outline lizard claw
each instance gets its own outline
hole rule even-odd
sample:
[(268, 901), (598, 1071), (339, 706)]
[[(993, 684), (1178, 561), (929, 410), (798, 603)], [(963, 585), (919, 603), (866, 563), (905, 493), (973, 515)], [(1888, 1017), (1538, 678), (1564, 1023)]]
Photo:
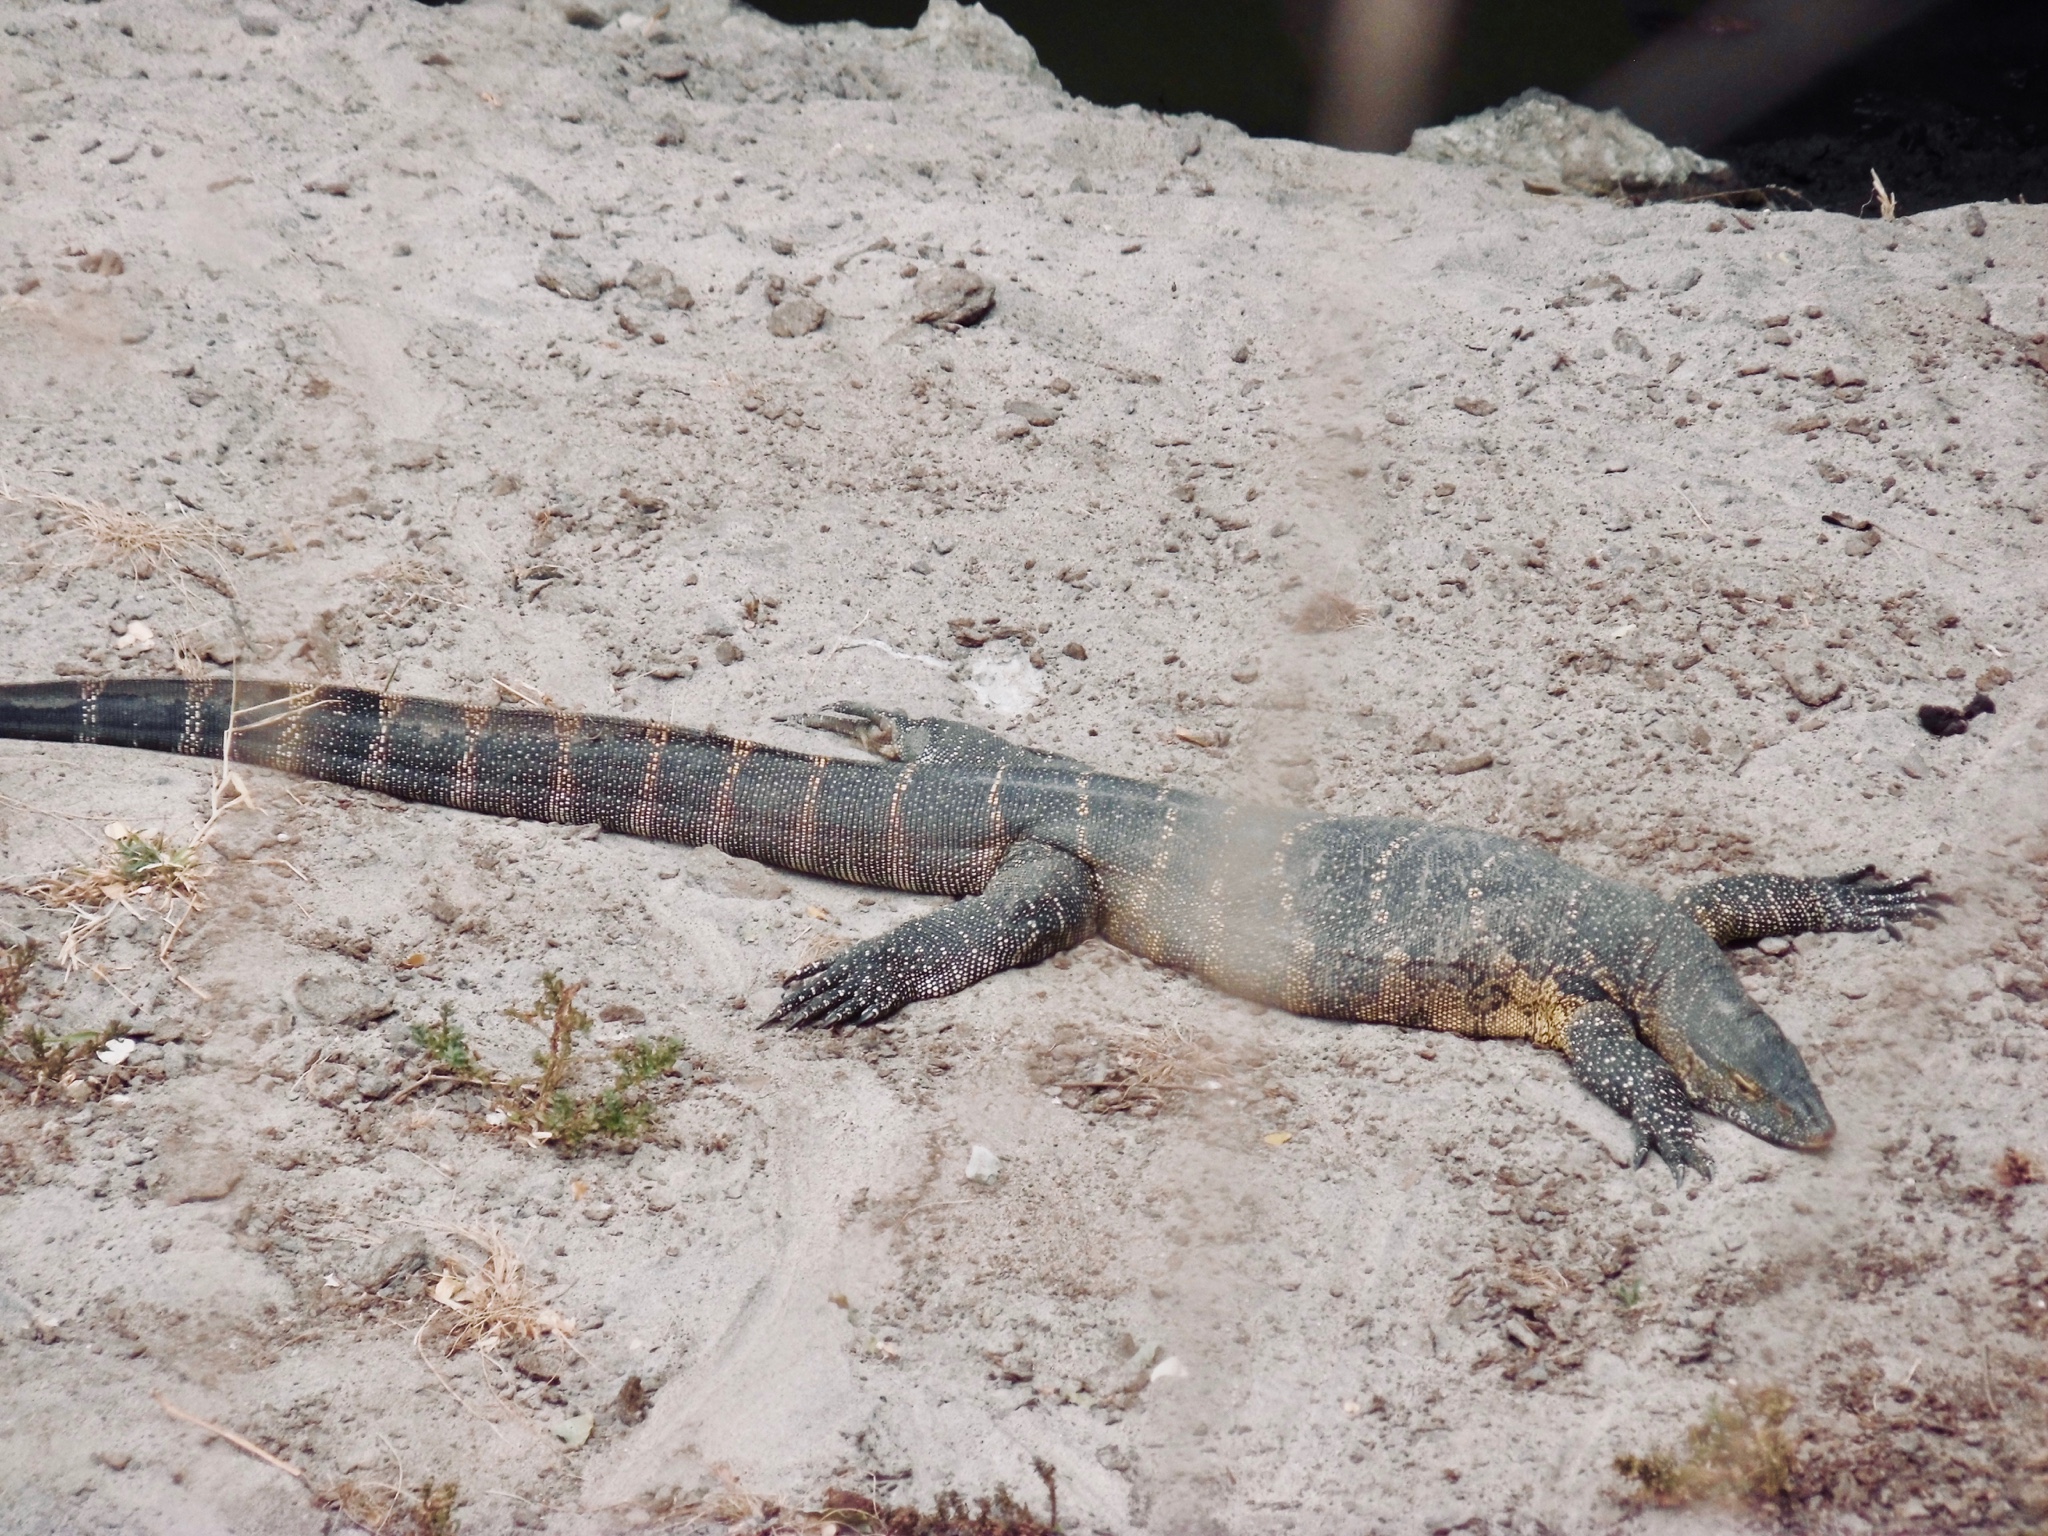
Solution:
[(1688, 1167), (1698, 1172), (1703, 1182), (1711, 1182), (1714, 1172), (1712, 1160), (1699, 1144), (1697, 1131), (1688, 1113), (1682, 1126), (1674, 1124), (1648, 1130), (1640, 1122), (1631, 1125), (1634, 1148), (1631, 1169), (1642, 1168), (1653, 1150), (1661, 1157), (1672, 1174), (1677, 1187), (1683, 1188)]
[(1901, 937), (1898, 924), (1923, 919), (1938, 919), (1944, 906), (1953, 904), (1953, 899), (1929, 888), (1931, 876), (1925, 872), (1899, 881), (1880, 876), (1875, 866), (1868, 865), (1827, 879), (1822, 885), (1833, 931), (1857, 932), (1881, 929), (1894, 939)]
[(1629, 1016), (1613, 1004), (1597, 1003), (1585, 1007), (1567, 1027), (1567, 1053), (1576, 1076), (1589, 1090), (1629, 1121), (1635, 1150), (1630, 1168), (1641, 1168), (1653, 1151), (1662, 1158), (1681, 1186), (1687, 1169), (1697, 1171), (1704, 1180), (1711, 1180), (1714, 1166), (1701, 1145), (1691, 1102), (1680, 1079), (1667, 1063), (1639, 1039)]
[(865, 941), (786, 978), (784, 998), (761, 1027), (832, 1029), (848, 1025), (866, 1025), (895, 1012), (913, 998), (886, 949), (887, 934), (880, 940)]

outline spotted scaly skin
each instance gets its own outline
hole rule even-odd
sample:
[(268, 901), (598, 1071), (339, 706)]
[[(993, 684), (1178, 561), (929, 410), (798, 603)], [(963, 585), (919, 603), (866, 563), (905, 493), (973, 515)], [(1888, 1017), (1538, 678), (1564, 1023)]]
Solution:
[(1094, 935), (1239, 996), (1311, 1016), (1531, 1041), (1564, 1052), (1584, 1086), (1631, 1122), (1639, 1164), (1654, 1150), (1674, 1172), (1712, 1173), (1692, 1113), (1700, 1106), (1777, 1145), (1817, 1150), (1835, 1127), (1795, 1048), (1746, 994), (1719, 946), (1797, 932), (1865, 930), (1930, 915), (1936, 900), (1919, 881), (1746, 875), (1701, 886), (1674, 901), (1581, 871), (1532, 846), (1481, 832), (1392, 818), (1348, 818), (1237, 804), (1107, 774), (961, 724), (844, 703), (799, 722), (848, 736), (880, 761), (802, 754), (655, 723), (525, 709), (489, 709), (339, 687), (208, 681), (62, 682), (0, 687), (0, 737), (134, 747), (251, 763), (425, 803), (692, 844), (847, 883), (962, 898), (792, 976), (770, 1023), (828, 1027), (870, 1023), (913, 1001), (953, 994), (1002, 969), (1034, 963)]

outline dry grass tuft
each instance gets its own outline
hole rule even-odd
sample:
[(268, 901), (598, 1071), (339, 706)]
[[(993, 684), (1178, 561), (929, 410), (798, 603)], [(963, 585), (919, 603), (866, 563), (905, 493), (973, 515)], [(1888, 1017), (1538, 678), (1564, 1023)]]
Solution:
[(222, 816), (231, 809), (255, 803), (240, 775), (224, 768), (212, 791), (208, 817), (189, 841), (177, 841), (157, 828), (132, 829), (117, 821), (104, 827), (105, 842), (98, 861), (32, 882), (26, 893), (50, 908), (71, 913), (73, 920), (60, 944), (59, 961), (69, 973), (82, 962), (84, 949), (119, 913), (159, 928), (158, 961), (176, 977), (170, 954), (179, 936), (203, 901), (204, 883), (215, 871), (203, 861), (203, 852)]
[(140, 580), (168, 571), (175, 579), (190, 577), (225, 598), (235, 595), (225, 559), (230, 552), (227, 529), (214, 520), (170, 502), (161, 513), (144, 513), (54, 492), (20, 491), (0, 480), (0, 504), (30, 509), (53, 531), (71, 534), (84, 542), (89, 552), (74, 563), (76, 568), (99, 560), (116, 565)]
[(0, 949), (0, 1025), (10, 1023), (15, 1016), (25, 992), (37, 947), (31, 939), (23, 941)]
[(477, 1251), (474, 1256), (456, 1250), (444, 1258), (442, 1271), (431, 1294), (439, 1309), (421, 1328), (417, 1340), (435, 1339), (450, 1356), (472, 1348), (489, 1355), (509, 1343), (535, 1342), (551, 1336), (567, 1343), (577, 1331), (574, 1320), (548, 1306), (525, 1274), (524, 1263), (496, 1229), (457, 1228), (449, 1236)]
[(1299, 611), (1289, 622), (1292, 629), (1300, 633), (1331, 633), (1341, 631), (1363, 621), (1363, 611), (1356, 603), (1341, 595), (1325, 591), (1318, 591), (1310, 596)]
[(1799, 1437), (1784, 1429), (1794, 1401), (1782, 1388), (1736, 1388), (1732, 1404), (1711, 1399), (1701, 1421), (1688, 1429), (1682, 1450), (1660, 1448), (1642, 1456), (1626, 1455), (1616, 1459), (1615, 1470), (1637, 1486), (1632, 1492), (1643, 1502), (1667, 1508), (1699, 1503), (1766, 1504), (1784, 1500), (1791, 1490), (1799, 1459)]
[(1993, 1177), (2000, 1187), (2010, 1189), (2048, 1181), (2038, 1161), (2019, 1149), (2007, 1147), (1993, 1165)]
[(822, 1531), (872, 1533), (876, 1536), (1055, 1536), (1059, 1529), (1056, 1471), (1045, 1459), (1035, 1457), (1033, 1465), (1047, 1492), (1049, 1517), (1042, 1520), (1000, 1484), (992, 1497), (977, 1498), (971, 1507), (966, 1498), (950, 1490), (938, 1495), (930, 1511), (909, 1505), (887, 1506), (875, 1497), (843, 1488), (828, 1489), (822, 1509), (809, 1513)]
[(367, 617), (398, 626), (420, 614), (464, 606), (459, 578), (423, 561), (409, 558), (390, 562), (369, 573), (366, 578), (371, 585), (370, 600), (365, 610)]
[(1049, 1514), (1043, 1520), (1004, 1486), (998, 1485), (993, 1495), (971, 1501), (953, 1490), (939, 1493), (930, 1509), (884, 1503), (879, 1486), (866, 1492), (844, 1487), (829, 1487), (814, 1507), (792, 1508), (746, 1490), (725, 1468), (714, 1469), (723, 1486), (682, 1497), (666, 1493), (643, 1507), (668, 1530), (681, 1520), (681, 1529), (753, 1529), (767, 1536), (1058, 1536), (1057, 1472), (1045, 1459), (1034, 1458), (1033, 1467), (1045, 1487)]
[(455, 1511), (459, 1498), (459, 1484), (452, 1482), (437, 1484), (430, 1481), (411, 1489), (380, 1483), (364, 1483), (345, 1479), (317, 1493), (315, 1501), (320, 1507), (333, 1510), (371, 1536), (452, 1536), (458, 1529)]
[(92, 1092), (89, 1062), (120, 1032), (117, 1027), (59, 1035), (48, 1034), (36, 1023), (21, 1018), (19, 1010), (37, 949), (32, 940), (0, 948), (0, 1091), (34, 1106), (60, 1096), (70, 1100)]
[(1176, 1022), (1102, 1044), (1076, 1065), (1078, 1069), (1055, 1080), (1065, 1106), (1097, 1114), (1130, 1113), (1145, 1118), (1156, 1115), (1169, 1096), (1210, 1089), (1234, 1076), (1236, 1064), (1229, 1060), (1209, 1036)]

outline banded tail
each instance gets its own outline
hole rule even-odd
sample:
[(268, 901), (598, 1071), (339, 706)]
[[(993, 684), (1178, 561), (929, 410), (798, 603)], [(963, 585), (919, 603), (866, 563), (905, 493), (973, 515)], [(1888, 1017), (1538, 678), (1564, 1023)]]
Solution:
[(883, 888), (956, 895), (982, 890), (1001, 855), (955, 820), (956, 836), (931, 840), (924, 825), (937, 784), (915, 785), (916, 768), (809, 756), (655, 722), (542, 710), (482, 707), (338, 686), (205, 679), (201, 680), (92, 680), (0, 685), (0, 738), (136, 748), (261, 766), (409, 800), (518, 819), (600, 825), (609, 831), (691, 845), (709, 845), (797, 872)]

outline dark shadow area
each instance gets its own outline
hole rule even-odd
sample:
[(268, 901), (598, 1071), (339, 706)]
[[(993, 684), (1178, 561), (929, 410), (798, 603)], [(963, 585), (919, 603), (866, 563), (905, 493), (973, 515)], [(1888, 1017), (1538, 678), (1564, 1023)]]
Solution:
[[(1199, 112), (1228, 120), (1259, 136), (1305, 137), (1309, 134), (1310, 80), (1306, 38), (1290, 34), (1288, 10), (1270, 0), (1113, 0), (1089, 5), (1070, 0), (999, 0), (988, 7), (1034, 45), (1042, 63), (1074, 94), (1111, 107), (1131, 103), (1162, 112)], [(763, 0), (755, 7), (780, 20), (795, 23), (856, 20), (879, 26), (912, 27), (924, 10), (923, 0)]]
[(1875, 168), (1905, 213), (1975, 201), (2048, 201), (2048, 5), (2039, 0), (1957, 0), (1909, 26), (1818, 82), (1799, 99), (1714, 151), (1734, 165), (1742, 182), (1795, 187), (1820, 208), (1852, 214), (1871, 201), (1871, 172)]
[[(1969, 201), (2048, 201), (2048, 0), (1951, 0), (1824, 77), (1788, 105), (1725, 144), (1692, 146), (1730, 159), (1742, 184), (1789, 187), (1817, 207), (1853, 214), (1870, 199), (1870, 171), (1877, 169), (1905, 212)], [(1206, 112), (1264, 137), (1309, 135), (1317, 41), (1327, 0), (995, 0), (988, 6), (1032, 42), (1044, 64), (1075, 94), (1109, 106), (1132, 102), (1161, 112)], [(1470, 0), (1448, 82), (1444, 119), (1501, 102), (1532, 85), (1572, 95), (1665, 28), (1688, 25), (1697, 0)], [(761, 0), (760, 10), (791, 23), (857, 20), (880, 26), (912, 27), (924, 9), (923, 0)]]

